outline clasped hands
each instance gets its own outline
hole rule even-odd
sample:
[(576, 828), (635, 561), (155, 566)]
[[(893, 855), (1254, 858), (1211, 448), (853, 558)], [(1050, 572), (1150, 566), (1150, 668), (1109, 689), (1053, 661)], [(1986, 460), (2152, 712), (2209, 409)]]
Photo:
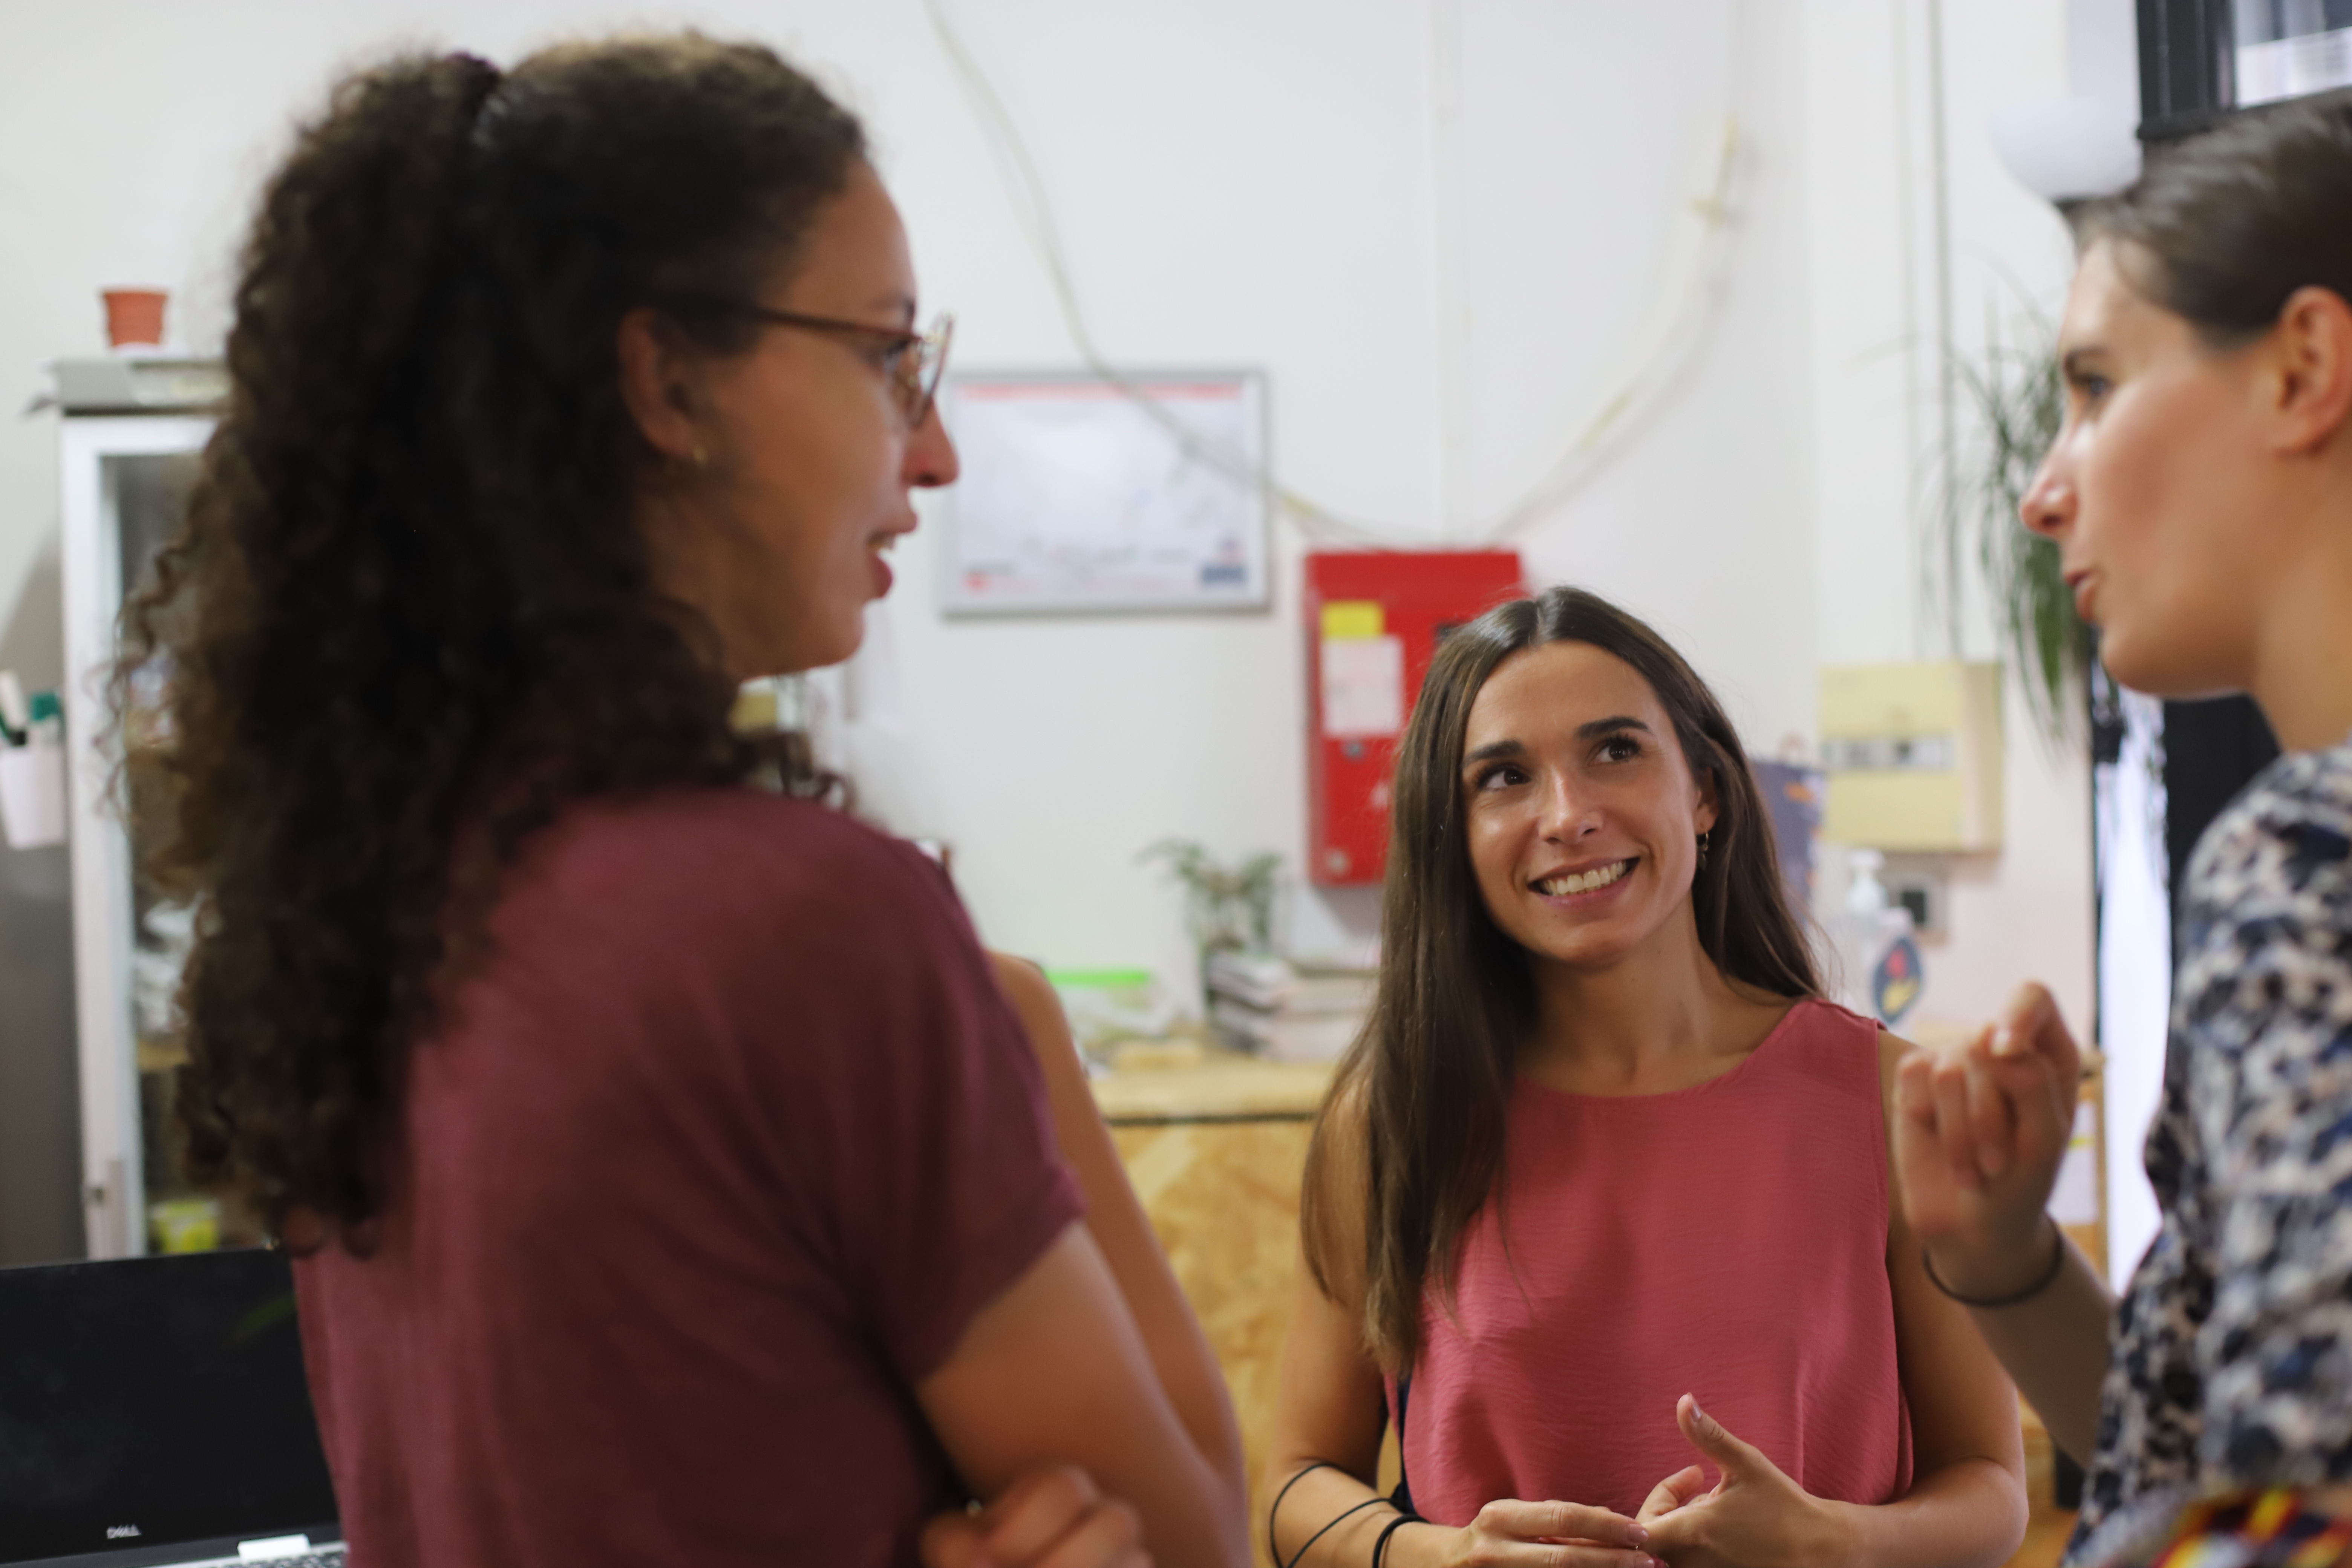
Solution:
[(1712, 1463), (1721, 1479), (1709, 1488), (1703, 1467), (1694, 1464), (1659, 1481), (1633, 1519), (1605, 1509), (1567, 1503), (1501, 1500), (1489, 1504), (1458, 1537), (1448, 1560), (1461, 1568), (1503, 1568), (1516, 1564), (1550, 1568), (1643, 1568), (1660, 1562), (1675, 1568), (1818, 1568), (1843, 1561), (1834, 1508), (1810, 1496), (1756, 1447), (1735, 1436), (1686, 1394), (1676, 1404), (1676, 1425), (1701, 1457)]
[(925, 1529), (919, 1545), (923, 1568), (1151, 1568), (1137, 1511), (1124, 1501), (1102, 1495), (1086, 1471), (1074, 1466), (1055, 1466), (1025, 1472), (983, 1510), (939, 1515)]

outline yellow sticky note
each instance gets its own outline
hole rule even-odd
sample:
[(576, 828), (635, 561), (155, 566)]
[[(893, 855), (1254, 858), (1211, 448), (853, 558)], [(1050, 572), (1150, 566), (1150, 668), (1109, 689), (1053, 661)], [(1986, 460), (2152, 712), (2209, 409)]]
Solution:
[(1335, 601), (1323, 605), (1321, 612), (1321, 636), (1326, 640), (1359, 640), (1379, 638), (1385, 635), (1384, 607), (1377, 601)]

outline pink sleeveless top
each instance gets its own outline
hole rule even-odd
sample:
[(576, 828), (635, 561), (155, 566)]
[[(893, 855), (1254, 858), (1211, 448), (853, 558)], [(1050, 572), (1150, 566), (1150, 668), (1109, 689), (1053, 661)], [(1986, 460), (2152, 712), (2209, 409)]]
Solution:
[(1700, 1458), (1675, 1425), (1675, 1402), (1685, 1393), (1816, 1497), (1867, 1505), (1900, 1499), (1911, 1484), (1911, 1447), (1886, 1268), (1888, 1195), (1876, 1024), (1822, 1001), (1799, 1003), (1747, 1060), (1713, 1080), (1678, 1092), (1622, 1099), (1570, 1095), (1519, 1080), (1508, 1109), (1506, 1201), (1491, 1197), (1465, 1238), (1454, 1312), (1449, 1315), (1433, 1285), (1402, 1418), (1404, 1472), (1414, 1510), (1433, 1522), (1465, 1526), (1489, 1500), (1578, 1501), (1633, 1514), (1656, 1482)]

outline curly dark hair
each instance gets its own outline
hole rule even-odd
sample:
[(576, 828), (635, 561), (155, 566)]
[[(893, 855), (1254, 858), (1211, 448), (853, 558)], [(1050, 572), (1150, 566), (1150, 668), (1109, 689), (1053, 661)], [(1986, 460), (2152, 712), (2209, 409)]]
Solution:
[(741, 319), (679, 301), (751, 298), (774, 279), (866, 153), (858, 122), (767, 48), (685, 35), (565, 46), (533, 56), (507, 75), (470, 56), (399, 58), (343, 80), (268, 185), (243, 255), (226, 354), (231, 391), (179, 532), (128, 607), (112, 700), (124, 718), (142, 670), (168, 677), (167, 820), (148, 873), (200, 899), (196, 942), (182, 991), (189, 1054), (176, 1093), (189, 1177), (239, 1198), (274, 1233), (301, 1208), (350, 1238), (380, 1205), (373, 1153), (398, 1101), (404, 1059), (472, 949), (488, 892), (530, 834), (580, 798), (740, 784), (761, 758), (729, 724), (736, 690), (707, 620), (658, 589), (636, 499), (665, 475), (623, 404), (616, 342), (625, 313), (652, 306), (687, 351), (717, 358), (746, 352), (753, 331)]

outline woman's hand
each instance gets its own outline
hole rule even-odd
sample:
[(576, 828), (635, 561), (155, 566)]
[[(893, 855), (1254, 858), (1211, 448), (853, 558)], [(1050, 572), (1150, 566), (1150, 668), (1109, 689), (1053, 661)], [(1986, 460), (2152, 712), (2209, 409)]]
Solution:
[(1659, 1482), (1637, 1512), (1636, 1521), (1646, 1529), (1655, 1524), (1661, 1519), (1708, 1491), (1703, 1468), (1694, 1464)]
[(1066, 1465), (1028, 1471), (979, 1513), (955, 1512), (940, 1515), (926, 1529), (920, 1541), (923, 1568), (1152, 1568), (1142, 1544), (1140, 1521), (1134, 1510), (1119, 1500), (1103, 1497), (1084, 1470)]
[(1650, 1532), (1640, 1523), (1606, 1509), (1563, 1502), (1498, 1500), (1486, 1504), (1469, 1526), (1453, 1531), (1417, 1526), (1399, 1533), (1387, 1561), (1402, 1568), (1416, 1563), (1442, 1563), (1447, 1568), (1659, 1568), (1657, 1559), (1645, 1549)]
[(1907, 1220), (1946, 1287), (1964, 1297), (2000, 1299), (2030, 1283), (2049, 1258), (2043, 1214), (2072, 1131), (2082, 1065), (2080, 1052), (2046, 988), (2030, 984), (2021, 988), (1999, 1022), (1953, 1051), (1912, 1053), (1898, 1068), (1895, 1162)]
[(1721, 1472), (1721, 1480), (1704, 1492), (1704, 1472), (1693, 1466), (1660, 1482), (1640, 1512), (1649, 1528), (1650, 1550), (1675, 1568), (1833, 1568), (1846, 1559), (1833, 1510), (1808, 1494), (1756, 1448), (1737, 1437), (1701, 1410), (1694, 1397), (1686, 1394), (1678, 1402), (1675, 1420), (1688, 1441)]

